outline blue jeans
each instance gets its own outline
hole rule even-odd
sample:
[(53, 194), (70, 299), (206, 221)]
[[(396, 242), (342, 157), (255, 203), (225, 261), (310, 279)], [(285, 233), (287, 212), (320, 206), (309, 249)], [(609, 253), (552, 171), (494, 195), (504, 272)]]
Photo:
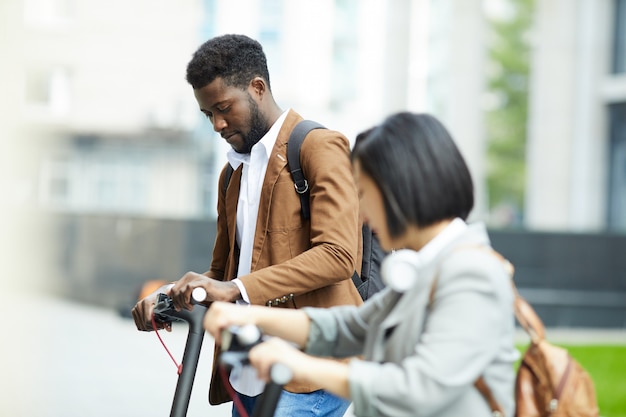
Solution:
[[(275, 412), (274, 417), (342, 417), (350, 405), (350, 401), (344, 399), (336, 396), (326, 391), (319, 390), (309, 393), (296, 394), (283, 390)], [(241, 394), (237, 394), (248, 414), (251, 417), (257, 400), (261, 396), (251, 397)], [(235, 406), (233, 405), (232, 417), (243, 417), (238, 412)]]

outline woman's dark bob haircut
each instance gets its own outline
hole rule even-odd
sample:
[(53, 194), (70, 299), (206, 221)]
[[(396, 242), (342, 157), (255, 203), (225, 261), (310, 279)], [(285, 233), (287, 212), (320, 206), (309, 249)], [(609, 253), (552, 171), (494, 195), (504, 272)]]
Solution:
[(440, 221), (458, 217), (465, 220), (473, 208), (474, 196), (471, 174), (459, 150), (445, 127), (433, 115), (402, 112), (390, 116), (380, 125), (364, 131), (358, 135), (352, 153), (352, 160), (359, 162), (361, 172), (370, 177), (377, 185), (383, 197), (390, 236), (397, 237), (403, 234), (409, 224), (424, 228)]

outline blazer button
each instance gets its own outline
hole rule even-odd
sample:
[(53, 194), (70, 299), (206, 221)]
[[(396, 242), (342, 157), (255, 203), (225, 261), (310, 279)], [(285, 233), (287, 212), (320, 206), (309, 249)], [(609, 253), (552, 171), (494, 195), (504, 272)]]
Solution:
[(272, 300), (268, 300), (266, 303), (266, 304), (268, 307), (272, 307)]
[(281, 302), (279, 298), (277, 298), (274, 300), (275, 304), (276, 305), (277, 305)]
[(282, 297), (281, 300), (282, 303), (286, 303), (289, 299), (286, 295)]

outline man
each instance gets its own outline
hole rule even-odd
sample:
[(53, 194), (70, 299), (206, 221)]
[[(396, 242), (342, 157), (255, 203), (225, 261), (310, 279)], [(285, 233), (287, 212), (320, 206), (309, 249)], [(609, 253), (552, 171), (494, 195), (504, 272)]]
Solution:
[[(360, 262), (359, 252), (361, 225), (358, 216), (358, 198), (351, 171), (348, 140), (340, 133), (324, 129), (313, 130), (301, 147), (301, 165), (309, 183), (311, 220), (302, 220), (300, 197), (295, 191), (286, 160), (288, 136), (302, 117), (292, 110), (282, 111), (273, 99), (265, 55), (259, 43), (243, 35), (226, 35), (213, 38), (200, 46), (187, 66), (187, 80), (191, 85), (200, 108), (220, 135), (232, 146), (226, 157), (234, 171), (225, 190), (225, 167), (220, 176), (219, 186), (217, 232), (210, 269), (203, 274), (188, 272), (178, 281), (157, 291), (169, 293), (178, 308), (191, 308), (190, 297), (194, 288), (202, 287), (208, 292), (205, 302), (226, 301), (292, 308), (309, 306), (322, 307), (347, 304), (358, 305), (362, 301), (350, 278)], [(349, 405), (347, 401), (309, 385), (287, 384), (281, 398), (275, 416), (296, 416), (316, 410), (317, 415), (342, 416)], [(243, 372), (233, 372), (229, 379), (250, 414), (265, 384), (255, 378), (253, 368), (244, 368)], [(151, 319), (155, 293), (138, 302), (132, 311), (138, 330), (152, 331)], [(214, 363), (209, 398), (210, 404), (219, 404), (230, 400)], [(233, 416), (239, 416), (238, 410), (233, 407)]]

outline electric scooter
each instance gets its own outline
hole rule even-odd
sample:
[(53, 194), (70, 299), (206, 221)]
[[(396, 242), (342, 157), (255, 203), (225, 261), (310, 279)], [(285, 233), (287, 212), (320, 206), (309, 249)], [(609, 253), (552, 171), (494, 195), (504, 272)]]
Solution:
[[(195, 288), (191, 298), (194, 309), (176, 311), (171, 298), (165, 294), (158, 294), (154, 310), (154, 320), (161, 323), (188, 322), (188, 334), (181, 364), (179, 368), (179, 375), (169, 417), (186, 417), (204, 336), (203, 319), (208, 308), (200, 304), (206, 297), (206, 291), (202, 288)], [(263, 336), (260, 330), (255, 326), (233, 326), (224, 330), (221, 343), (222, 352), (217, 365), (229, 368), (240, 366), (248, 362), (248, 353), (251, 348), (263, 340)], [(276, 408), (284, 385), (292, 379), (292, 372), (288, 367), (277, 362), (270, 368), (270, 380), (266, 385), (263, 393), (257, 402), (253, 411), (252, 417), (272, 417)]]

